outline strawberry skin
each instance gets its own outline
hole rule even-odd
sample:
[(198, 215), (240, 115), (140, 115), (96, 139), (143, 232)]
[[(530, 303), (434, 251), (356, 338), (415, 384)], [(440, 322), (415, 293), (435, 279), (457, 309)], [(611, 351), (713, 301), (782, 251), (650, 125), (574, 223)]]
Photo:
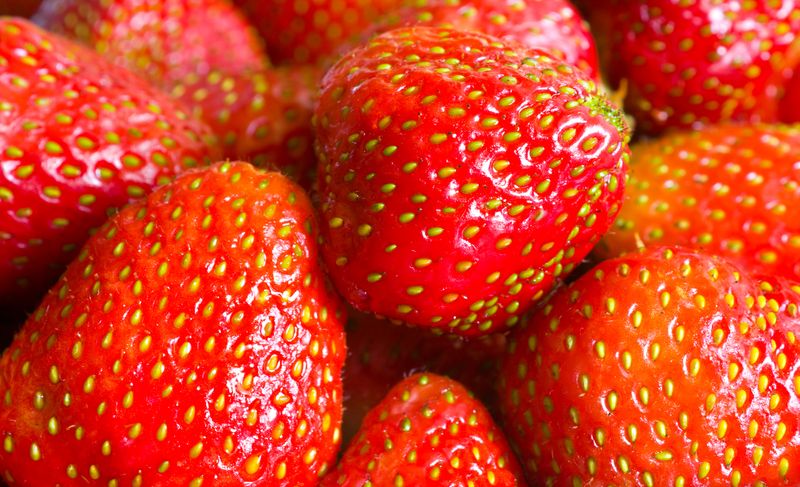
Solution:
[(476, 30), (499, 37), (515, 40), (530, 47), (546, 49), (567, 62), (578, 67), (595, 79), (599, 79), (598, 59), (594, 40), (586, 24), (574, 6), (568, 0), (432, 0), (419, 2), (392, 15), (400, 20), (396, 23), (407, 25), (447, 26), (462, 30)]
[(702, 125), (728, 121), (772, 122), (777, 120), (778, 104), (777, 93), (800, 60), (800, 50), (796, 46), (797, 35), (800, 30), (800, 6), (791, 1), (762, 1), (720, 0), (716, 1), (636, 0), (606, 0), (592, 3), (590, 18), (612, 84), (627, 80), (626, 111), (637, 119), (637, 130), (653, 135), (671, 128), (696, 128)]
[(470, 336), (506, 329), (549, 290), (557, 278), (567, 274), (588, 252), (612, 222), (621, 202), (628, 154), (627, 131), (622, 118), (585, 74), (541, 52), (479, 33), (424, 27), (391, 30), (344, 57), (326, 76), (315, 117), (317, 151), (320, 162), (318, 180), (322, 217), (323, 256), (336, 287), (355, 308), (412, 324)]
[(450, 335), (437, 336), (422, 329), (398, 326), (370, 315), (352, 312), (346, 328), (347, 335), (348, 355), (345, 367), (344, 380), (345, 396), (343, 426), (344, 442), (353, 437), (368, 411), (380, 402), (394, 384), (414, 372), (428, 371), (450, 377), (463, 383), (492, 411), (496, 410), (496, 399), (495, 386), (501, 357), (505, 351), (506, 339), (504, 335), (497, 334), (470, 340)]
[(210, 145), (214, 143), (207, 125), (187, 119), (174, 102), (127, 71), (116, 67), (83, 48), (41, 30), (23, 20), (6, 18), (0, 21), (0, 165), (0, 293), (0, 306), (19, 307), (35, 303), (54, 281), (88, 236), (89, 230), (105, 222), (108, 211), (146, 194), (154, 185), (166, 182), (181, 170), (206, 163), (215, 154)]
[(265, 173), (239, 161), (185, 173), (169, 184), (122, 210), (91, 238), (0, 360), (0, 434), (5, 448), (0, 452), (0, 469), (9, 483), (34, 486), (73, 485), (91, 480), (99, 485), (239, 485), (313, 486), (332, 462), (339, 443), (342, 395), (340, 373), (345, 357), (343, 325), (335, 295), (329, 291), (317, 262), (312, 206), (302, 190), (278, 173)]
[(415, 374), (395, 385), (381, 403), (369, 412), (356, 439), (345, 452), (337, 468), (322, 480), (321, 487), (343, 486), (347, 487), (403, 485), (414, 486), (509, 486), (524, 485), (521, 470), (503, 434), (484, 407), (459, 383), (445, 377), (432, 374)]
[(36, 22), (48, 29), (84, 43), (117, 64), (138, 73), (154, 84), (167, 90), (191, 75), (204, 76), (215, 70), (227, 73), (237, 73), (250, 69), (259, 69), (268, 64), (268, 58), (261, 41), (254, 29), (246, 20), (241, 12), (227, 0), (45, 0), (35, 18)]
[(270, 57), (278, 64), (315, 64), (326, 63), (338, 53), (343, 45), (359, 39), (363, 31), (369, 29), (373, 22), (402, 5), (405, 0), (234, 0), (234, 3), (244, 10), (266, 42)]
[(35, 13), (40, 3), (40, 0), (4, 0), (2, 5), (0, 5), (0, 16), (14, 16), (29, 17)]
[(785, 93), (783, 98), (780, 103), (780, 121), (787, 123), (796, 123), (800, 122), (800, 111), (796, 108), (800, 106), (800, 70), (796, 70), (795, 74), (785, 87)]
[(781, 274), (800, 281), (800, 166), (797, 155), (800, 150), (800, 127), (775, 125), (731, 126), (722, 125), (687, 133), (679, 132), (633, 146), (627, 198), (613, 229), (605, 236), (599, 249), (604, 256), (612, 256), (636, 249), (642, 242), (647, 245), (687, 245), (729, 257), (744, 266), (768, 274)]
[(216, 71), (205, 77), (192, 75), (172, 89), (172, 94), (191, 108), (192, 114), (208, 123), (223, 143), (224, 157), (252, 162), (255, 166), (277, 168), (310, 189), (316, 162), (313, 150), (311, 120), (319, 83), (322, 75), (321, 70), (311, 65), (300, 66), (287, 66), (229, 75)]
[(500, 383), (501, 406), (509, 437), (517, 446), (533, 485), (732, 485), (798, 485), (800, 481), (800, 376), (800, 346), (795, 335), (800, 327), (800, 285), (748, 275), (731, 262), (693, 250), (667, 247), (605, 262), (572, 285), (559, 291), (549, 303), (512, 335)]

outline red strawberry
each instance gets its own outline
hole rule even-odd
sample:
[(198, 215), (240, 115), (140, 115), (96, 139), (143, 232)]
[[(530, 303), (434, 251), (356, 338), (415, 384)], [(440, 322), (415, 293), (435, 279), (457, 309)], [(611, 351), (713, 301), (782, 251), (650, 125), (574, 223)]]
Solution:
[(800, 60), (800, 51), (796, 47), (797, 36), (800, 31), (800, 6), (791, 1), (764, 1), (718, 0), (714, 1), (636, 0), (606, 0), (591, 4), (592, 25), (613, 85), (627, 79), (628, 94), (626, 108), (638, 121), (637, 129), (652, 134), (676, 127), (695, 128), (705, 124), (727, 121), (775, 121), (778, 112), (777, 91)]
[(769, 274), (784, 274), (800, 280), (800, 146), (800, 127), (757, 125), (753, 126), (717, 126), (690, 133), (678, 133), (633, 147), (631, 174), (626, 200), (613, 231), (606, 235), (601, 248), (604, 255), (618, 255), (644, 244), (690, 245), (732, 258), (742, 265)]
[(316, 162), (313, 152), (311, 118), (321, 73), (318, 68), (310, 66), (292, 66), (231, 75), (213, 72), (207, 77), (191, 76), (173, 89), (172, 94), (193, 108), (193, 114), (207, 122), (222, 141), (226, 158), (251, 161), (258, 166), (276, 167), (309, 188), (313, 179), (311, 174)]
[(518, 446), (531, 481), (536, 485), (731, 485), (735, 486), (800, 484), (800, 375), (800, 346), (795, 338), (800, 325), (800, 285), (754, 277), (727, 261), (690, 250), (664, 248), (606, 262), (558, 294), (513, 335), (500, 383), (503, 413), (510, 437)]
[(428, 371), (451, 377), (465, 384), (493, 411), (496, 400), (494, 387), (497, 377), (499, 361), (505, 349), (506, 341), (505, 336), (497, 334), (470, 340), (448, 335), (436, 336), (426, 331), (393, 325), (386, 321), (360, 313), (353, 313), (347, 327), (347, 342), (349, 353), (345, 367), (344, 381), (345, 387), (345, 410), (343, 422), (343, 435), (346, 441), (354, 435), (368, 411), (378, 404), (394, 384), (413, 372)]
[(628, 152), (623, 117), (602, 95), (588, 76), (540, 52), (484, 34), (419, 27), (391, 31), (345, 57), (326, 75), (316, 116), (323, 245), (323, 255), (336, 286), (356, 308), (410, 323), (465, 335), (485, 334), (513, 326), (523, 312), (544, 296), (557, 278), (567, 274), (588, 252), (612, 222), (621, 201)]
[(266, 42), (270, 56), (278, 64), (314, 64), (323, 63), (338, 53), (341, 47), (349, 41), (357, 40), (377, 19), (402, 5), (405, 0), (234, 0), (234, 3), (243, 8)]
[(263, 173), (244, 163), (223, 163), (206, 170), (190, 172), (119, 212), (91, 239), (0, 360), (0, 433), (5, 448), (0, 452), (0, 468), (8, 481), (31, 486), (73, 485), (78, 480), (105, 485), (238, 485), (314, 486), (333, 460), (340, 439), (341, 395), (340, 371), (345, 357), (344, 335), (336, 298), (328, 289), (317, 263), (312, 206), (301, 189), (277, 173)]
[(260, 69), (269, 62), (258, 35), (238, 10), (227, 0), (45, 0), (36, 18), (37, 22), (49, 29), (85, 43), (116, 63), (143, 75), (147, 79), (162, 88), (169, 89), (190, 75), (205, 76), (215, 70), (227, 73), (238, 73), (250, 69)]
[(547, 49), (566, 61), (578, 67), (594, 78), (600, 78), (595, 44), (586, 24), (576, 9), (568, 0), (438, 0), (426, 1), (422, 0), (394, 15), (398, 20), (394, 23), (413, 25), (447, 26), (463, 30), (474, 30), (504, 38), (516, 40), (531, 47)]
[(144, 195), (155, 185), (167, 181), (179, 171), (205, 162), (210, 153), (210, 131), (204, 124), (188, 121), (175, 103), (127, 71), (117, 68), (78, 46), (45, 32), (22, 20), (4, 19), (0, 21), (0, 166), (0, 295), (0, 307), (26, 305), (39, 298), (61, 272), (88, 236), (88, 230), (103, 223), (109, 210)]
[(4, 15), (29, 17), (35, 13), (42, 0), (3, 0), (3, 2), (0, 6), (0, 16), (6, 16)]
[(347, 486), (467, 486), (509, 486), (524, 485), (521, 470), (503, 434), (484, 407), (459, 383), (445, 377), (429, 374), (416, 374), (404, 380), (392, 388), (386, 398), (369, 413), (355, 441), (346, 451), (337, 468), (323, 479), (320, 487)]

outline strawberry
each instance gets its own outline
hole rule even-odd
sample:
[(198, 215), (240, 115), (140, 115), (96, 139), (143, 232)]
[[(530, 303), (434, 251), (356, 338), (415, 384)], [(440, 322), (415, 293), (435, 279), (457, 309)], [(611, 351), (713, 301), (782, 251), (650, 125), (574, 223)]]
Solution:
[(798, 485), (800, 481), (800, 449), (796, 448), (800, 432), (800, 346), (795, 338), (800, 325), (800, 285), (749, 274), (731, 262), (693, 250), (666, 247), (601, 263), (594, 271), (561, 291), (512, 336), (499, 386), (504, 419), (510, 439), (516, 443), (530, 479), (536, 485), (732, 485)]
[(214, 153), (209, 129), (203, 124), (188, 120), (175, 103), (127, 71), (117, 68), (79, 46), (43, 31), (23, 20), (6, 18), (0, 20), (0, 161), (3, 169), (0, 173), (0, 306), (21, 307), (36, 302), (58, 276), (88, 236), (89, 230), (105, 222), (107, 212), (149, 192), (153, 186), (167, 181), (181, 170), (205, 163)]
[(578, 67), (596, 79), (600, 77), (594, 40), (581, 16), (572, 4), (566, 0), (421, 0), (391, 16), (394, 24), (412, 25), (446, 26), (464, 30), (474, 30), (504, 38), (516, 40), (531, 47), (547, 49), (562, 59)]
[(123, 210), (93, 236), (0, 360), (0, 435), (3, 439), (0, 464), (7, 481), (25, 485), (73, 485), (77, 480), (105, 485), (238, 485), (313, 486), (334, 458), (340, 437), (341, 395), (340, 373), (345, 353), (343, 329), (336, 297), (328, 290), (317, 263), (315, 226), (310, 202), (301, 189), (277, 173), (262, 173), (246, 163), (221, 163), (209, 169), (188, 172)]
[(269, 62), (260, 38), (240, 12), (227, 0), (45, 0), (35, 18), (37, 22), (49, 29), (85, 43), (116, 63), (140, 74), (163, 89), (170, 89), (190, 75), (205, 76), (215, 70), (233, 74), (250, 69), (260, 69)]
[(41, 1), (39, 0), (3, 0), (3, 4), (0, 7), (0, 16), (6, 16), (4, 15), (28, 17), (35, 13)]
[(343, 45), (359, 39), (363, 31), (369, 29), (373, 22), (402, 5), (403, 0), (234, 0), (234, 3), (242, 8), (256, 27), (266, 42), (270, 57), (278, 64), (324, 64), (338, 53)]
[(449, 335), (436, 336), (423, 330), (397, 326), (373, 316), (353, 312), (346, 328), (349, 354), (345, 366), (344, 381), (345, 393), (343, 431), (345, 442), (354, 435), (367, 412), (379, 403), (393, 385), (413, 372), (428, 371), (451, 377), (465, 384), (492, 411), (497, 398), (494, 389), (498, 371), (499, 360), (505, 350), (506, 340), (504, 335), (498, 334), (471, 340)]
[(326, 75), (316, 115), (323, 253), (330, 274), (339, 291), (358, 309), (421, 326), (471, 336), (507, 329), (583, 258), (610, 225), (621, 203), (628, 151), (625, 121), (587, 75), (537, 50), (478, 33), (424, 27), (392, 30), (346, 56)]
[(349, 486), (456, 486), (507, 486), (524, 485), (520, 468), (503, 434), (484, 407), (459, 383), (445, 377), (432, 374), (416, 374), (395, 385), (381, 403), (369, 412), (355, 442), (348, 447), (336, 469), (323, 479), (320, 487)]
[(699, 131), (673, 134), (634, 146), (632, 151), (631, 174), (626, 200), (613, 231), (606, 235), (600, 248), (605, 256), (615, 255), (636, 249), (642, 242), (647, 245), (691, 245), (734, 259), (744, 266), (768, 274), (783, 274), (800, 281), (800, 166), (797, 155), (800, 150), (800, 127), (774, 125), (712, 126)]
[(172, 94), (190, 106), (193, 114), (207, 122), (223, 142), (225, 157), (250, 161), (259, 166), (276, 167), (309, 188), (313, 179), (311, 174), (316, 164), (312, 143), (311, 116), (321, 74), (319, 69), (309, 65), (305, 66), (291, 66), (227, 75), (216, 71), (204, 78), (192, 75), (173, 89)]
[(705, 1), (644, 0), (606, 0), (592, 3), (590, 18), (612, 85), (627, 79), (626, 110), (637, 119), (637, 128), (644, 133), (656, 134), (670, 128), (696, 128), (702, 125), (728, 121), (776, 121), (778, 108), (777, 93), (800, 60), (800, 51), (797, 47), (797, 35), (800, 30), (800, 7), (793, 2), (724, 0)]

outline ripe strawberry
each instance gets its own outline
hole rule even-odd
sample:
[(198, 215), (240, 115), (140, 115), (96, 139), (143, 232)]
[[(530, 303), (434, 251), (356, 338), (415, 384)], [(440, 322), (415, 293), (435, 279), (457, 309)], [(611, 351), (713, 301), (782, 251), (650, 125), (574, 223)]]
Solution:
[(369, 413), (355, 441), (346, 451), (337, 468), (323, 479), (320, 487), (373, 485), (441, 486), (468, 485), (477, 487), (494, 485), (501, 486), (523, 485), (522, 472), (503, 434), (484, 407), (459, 383), (448, 378), (431, 374), (419, 374), (409, 377), (393, 387), (385, 399)]
[(797, 155), (800, 150), (800, 127), (756, 125), (752, 126), (716, 126), (689, 133), (677, 133), (649, 142), (641, 143), (633, 148), (630, 179), (626, 201), (613, 230), (606, 235), (600, 248), (605, 256), (616, 255), (633, 250), (643, 242), (647, 244), (689, 245), (731, 258), (746, 267), (756, 269), (767, 274), (784, 274), (800, 281), (800, 166)]
[(512, 337), (500, 382), (502, 407), (510, 438), (518, 447), (531, 481), (545, 485), (798, 485), (800, 481), (800, 449), (796, 448), (800, 432), (800, 347), (795, 338), (800, 325), (800, 285), (749, 275), (728, 261), (692, 250), (660, 247), (639, 255), (607, 261), (571, 286), (558, 292), (551, 301)]
[(463, 30), (476, 30), (499, 37), (515, 40), (530, 47), (547, 49), (569, 63), (575, 65), (594, 78), (599, 79), (597, 54), (594, 40), (581, 16), (572, 4), (566, 0), (421, 0), (391, 16), (397, 18), (390, 23), (405, 25), (447, 26)]
[(87, 244), (0, 360), (0, 434), (5, 448), (0, 452), (0, 467), (8, 481), (30, 486), (73, 485), (78, 478), (104, 485), (315, 485), (334, 457), (340, 439), (341, 393), (340, 373), (346, 348), (337, 300), (327, 288), (317, 263), (312, 206), (301, 189), (277, 173), (262, 173), (246, 163), (223, 163), (202, 171), (190, 171), (114, 216)]
[(778, 109), (777, 92), (800, 60), (800, 51), (796, 48), (800, 22), (800, 5), (790, 2), (725, 0), (709, 1), (642, 0), (606, 0), (592, 3), (590, 18), (612, 85), (627, 79), (628, 95), (625, 109), (635, 117), (641, 132), (655, 134), (670, 128), (695, 128), (706, 124), (727, 121), (775, 121)]
[(588, 252), (612, 222), (621, 202), (628, 150), (625, 122), (588, 76), (550, 57), (546, 52), (530, 49), (483, 34), (420, 27), (392, 30), (346, 56), (326, 75), (316, 117), (323, 244), (323, 253), (331, 276), (341, 293), (358, 309), (419, 325), (470, 336), (490, 333), (509, 327), (551, 288), (555, 279), (568, 273)]
[(347, 326), (347, 342), (349, 353), (345, 366), (344, 380), (345, 392), (343, 431), (345, 442), (355, 434), (367, 412), (380, 402), (392, 386), (413, 372), (428, 371), (447, 376), (464, 383), (493, 412), (497, 396), (494, 389), (497, 377), (500, 358), (505, 350), (506, 340), (504, 335), (499, 334), (468, 340), (450, 335), (436, 336), (426, 331), (393, 325), (388, 322), (369, 315), (356, 312), (352, 314)]
[(0, 16), (16, 16), (29, 17), (35, 13), (42, 0), (3, 0), (3, 2), (0, 6)]
[(402, 5), (404, 0), (315, 0), (311, 2), (304, 0), (234, 0), (234, 3), (243, 9), (265, 40), (271, 57), (277, 64), (317, 64), (324, 63), (337, 54), (342, 46), (349, 41), (356, 41), (377, 19)]
[(212, 154), (210, 131), (204, 124), (188, 121), (175, 103), (127, 71), (117, 68), (78, 46), (41, 30), (20, 19), (2, 19), (0, 24), (0, 159), (3, 169), (0, 174), (0, 306), (20, 307), (38, 300), (72, 258), (93, 227), (103, 224), (109, 210), (146, 194), (153, 186), (167, 181), (180, 170), (205, 163)]
[(258, 166), (276, 167), (307, 187), (311, 187), (312, 175), (316, 160), (313, 152), (311, 118), (321, 73), (317, 67), (308, 66), (290, 66), (231, 75), (214, 72), (206, 77), (191, 76), (173, 89), (172, 94), (190, 106), (194, 115), (207, 122), (222, 141), (225, 157), (250, 161)]
[(205, 76), (215, 70), (227, 73), (237, 73), (252, 69), (260, 69), (268, 63), (268, 57), (257, 34), (244, 17), (228, 0), (110, 0), (45, 0), (35, 19), (38, 23), (53, 31), (83, 42), (116, 63), (142, 75), (151, 82), (164, 89), (170, 89), (190, 75)]

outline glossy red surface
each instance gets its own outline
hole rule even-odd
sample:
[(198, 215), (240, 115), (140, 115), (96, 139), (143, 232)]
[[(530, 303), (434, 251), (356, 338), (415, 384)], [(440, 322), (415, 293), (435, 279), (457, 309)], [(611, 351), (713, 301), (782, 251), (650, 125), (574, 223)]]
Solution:
[(354, 442), (345, 452), (338, 467), (323, 479), (321, 487), (345, 486), (349, 487), (402, 485), (435, 487), (470, 486), (480, 487), (497, 486), (510, 487), (524, 484), (521, 470), (503, 434), (484, 407), (457, 382), (435, 374), (415, 374), (398, 383), (368, 415)]
[(41, 30), (22, 20), (0, 20), (0, 164), (0, 308), (34, 306), (88, 237), (91, 229), (105, 222), (108, 212), (146, 194), (157, 184), (166, 182), (181, 170), (207, 163), (213, 155), (211, 131), (204, 124), (189, 120), (175, 102), (130, 73), (114, 66), (81, 47)]
[(616, 86), (621, 80), (627, 80), (626, 110), (636, 118), (638, 131), (654, 135), (670, 128), (695, 128), (706, 124), (727, 121), (776, 121), (778, 116), (778, 93), (800, 60), (797, 37), (800, 32), (800, 5), (794, 0), (767, 1), (713, 0), (605, 0), (587, 5), (610, 82)]
[(743, 266), (766, 274), (783, 275), (800, 281), (800, 129), (790, 126), (755, 125), (751, 126), (714, 126), (690, 133), (680, 132), (632, 147), (631, 171), (626, 199), (616, 223), (598, 248), (603, 256), (613, 256), (632, 251), (641, 245), (687, 245), (734, 259)]
[(123, 210), (98, 231), (30, 319), (0, 361), (0, 433), (7, 446), (0, 454), (0, 471), (23, 486), (68, 485), (77, 477), (122, 485), (238, 485), (314, 486), (320, 473), (333, 464), (340, 439), (341, 403), (341, 371), (345, 356), (343, 321), (336, 296), (328, 289), (318, 266), (312, 206), (300, 188), (277, 173), (263, 173), (244, 163), (227, 163), (188, 173)]
[(471, 336), (507, 329), (587, 254), (616, 216), (622, 196), (627, 156), (627, 130), (619, 112), (598, 92), (594, 83), (584, 74), (541, 52), (515, 44), (504, 45), (496, 38), (482, 34), (418, 27), (391, 31), (345, 57), (326, 75), (316, 116), (316, 131), (320, 166), (318, 180), (322, 219), (322, 252), (330, 274), (339, 291), (358, 309), (419, 325)]
[(731, 263), (692, 250), (662, 248), (605, 262), (572, 285), (559, 291), (543, 309), (513, 335), (500, 382), (502, 407), (508, 435), (518, 445), (531, 485), (597, 484), (602, 485), (797, 485), (800, 481), (800, 345), (796, 342), (799, 322), (800, 286), (775, 279), (752, 277)]

